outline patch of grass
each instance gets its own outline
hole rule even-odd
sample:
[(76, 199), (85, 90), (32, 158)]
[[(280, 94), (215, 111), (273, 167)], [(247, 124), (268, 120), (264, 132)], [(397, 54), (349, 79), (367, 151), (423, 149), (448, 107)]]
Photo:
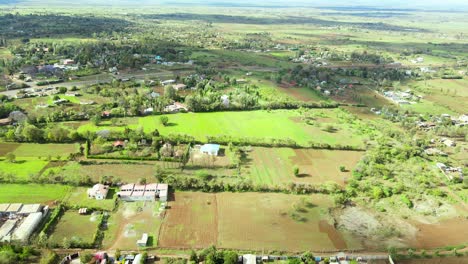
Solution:
[(97, 200), (93, 198), (89, 198), (87, 194), (87, 188), (83, 187), (77, 187), (71, 192), (69, 194), (63, 201), (71, 206), (84, 207), (95, 208), (104, 210), (108, 211), (112, 211), (115, 205), (116, 193), (116, 189), (110, 189), (107, 198), (104, 200)]
[(46, 184), (42, 185), (38, 184), (6, 184), (2, 183), (0, 186), (0, 203), (12, 203), (16, 202), (27, 203), (46, 203), (52, 201), (58, 200), (62, 200), (68, 193), (72, 188), (68, 186), (58, 185), (50, 185)]
[(36, 158), (22, 157), (17, 156), (16, 161), (17, 162), (11, 163), (1, 159), (0, 164), (0, 172), (1, 172), (7, 175), (13, 175), (16, 179), (21, 180), (28, 180), (31, 174), (38, 174), (48, 163), (48, 161), (40, 160)]

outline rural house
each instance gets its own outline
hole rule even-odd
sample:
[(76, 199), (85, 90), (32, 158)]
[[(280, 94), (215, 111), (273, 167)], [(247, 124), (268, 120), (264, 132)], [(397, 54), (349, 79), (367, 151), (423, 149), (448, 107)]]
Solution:
[(10, 118), (6, 118), (4, 119), (0, 119), (0, 126), (6, 126), (11, 124), (12, 120)]
[(94, 198), (97, 200), (101, 200), (106, 199), (109, 190), (109, 186), (101, 184), (97, 184), (90, 188), (89, 188), (87, 192), (89, 198)]
[(161, 84), (165, 86), (168, 85), (176, 83), (175, 82), (175, 80), (164, 80), (166, 81), (162, 81)]
[(200, 152), (204, 154), (207, 154), (211, 156), (218, 156), (219, 148), (220, 150), (220, 145), (216, 144), (206, 144), (200, 147)]
[(173, 88), (178, 91), (183, 90), (185, 90), (187, 87), (187, 85), (183, 84), (175, 84), (177, 85), (173, 85)]

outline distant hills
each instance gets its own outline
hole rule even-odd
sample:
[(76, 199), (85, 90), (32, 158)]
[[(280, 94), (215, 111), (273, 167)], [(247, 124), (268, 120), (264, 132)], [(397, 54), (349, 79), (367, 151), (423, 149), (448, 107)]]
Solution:
[(434, 1), (420, 0), (383, 0), (379, 1), (371, 0), (357, 0), (353, 1), (341, 0), (290, 0), (286, 1), (280, 0), (259, 0), (255, 1), (247, 0), (82, 0), (78, 1), (74, 0), (0, 0), (0, 5), (7, 5), (16, 4), (14, 5), (37, 6), (51, 5), (60, 6), (132, 6), (136, 8), (147, 6), (168, 5), (188, 5), (235, 7), (295, 7), (351, 7), (358, 10), (390, 10), (388, 9), (405, 10), (419, 9), (426, 10), (455, 10), (459, 11), (462, 9), (468, 11), (468, 1), (464, 0), (438, 0)]

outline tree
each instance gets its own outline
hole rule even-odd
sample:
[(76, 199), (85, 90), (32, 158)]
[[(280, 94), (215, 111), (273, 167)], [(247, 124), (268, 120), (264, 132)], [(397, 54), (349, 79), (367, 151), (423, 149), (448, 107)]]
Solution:
[(223, 251), (223, 256), (224, 264), (237, 264), (238, 262), (238, 254), (236, 252), (232, 251), (225, 251), (224, 253)]
[(342, 164), (339, 168), (341, 172), (346, 172), (346, 167), (343, 165)]
[(67, 88), (65, 87), (60, 87), (58, 88), (59, 92), (59, 93), (64, 94), (67, 92)]
[(115, 259), (118, 260), (119, 260), (119, 259), (121, 256), (121, 250), (120, 249), (116, 249), (115, 254)]
[(11, 163), (15, 163), (16, 161), (16, 155), (14, 153), (10, 152), (9, 154), (8, 152), (5, 156), (7, 162)]
[(173, 101), (176, 97), (176, 91), (173, 87), (169, 85), (170, 86), (165, 86), (164, 89), (164, 95), (166, 98), (173, 99)]
[(189, 260), (194, 262), (197, 263), (198, 263), (198, 256), (195, 250), (192, 249), (190, 254), (190, 258)]
[(299, 169), (296, 165), (293, 169), (293, 173), (295, 177), (298, 177), (299, 175)]
[[(65, 249), (69, 249), (71, 246), (71, 242), (68, 238), (64, 237), (62, 241), (62, 247)], [(86, 261), (85, 263), (87, 263)]]
[(80, 259), (81, 263), (90, 263), (93, 258), (93, 255), (89, 253), (83, 253), (85, 254), (80, 254)]
[(99, 126), (99, 124), (101, 121), (101, 117), (100, 115), (97, 115), (93, 116), (90, 120), (95, 126)]
[(145, 178), (139, 178), (138, 182), (139, 182), (140, 185), (145, 185), (147, 183), (147, 179)]
[(159, 121), (160, 119), (160, 122), (163, 126), (167, 126), (168, 122), (169, 122), (169, 118), (166, 116), (160, 116)]

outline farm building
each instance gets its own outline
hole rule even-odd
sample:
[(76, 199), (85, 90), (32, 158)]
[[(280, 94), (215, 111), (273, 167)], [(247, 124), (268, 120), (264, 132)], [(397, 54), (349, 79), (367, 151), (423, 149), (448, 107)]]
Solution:
[(178, 91), (183, 90), (185, 90), (187, 87), (187, 85), (183, 84), (175, 84), (177, 85), (173, 85), (173, 88)]
[(141, 238), (142, 239), (137, 240), (137, 246), (142, 247), (143, 247), (147, 246), (148, 238), (148, 234), (146, 233), (144, 233)]
[(22, 223), (15, 229), (13, 233), (12, 238), (13, 241), (26, 242), (39, 224), (41, 222), (43, 215), (41, 212), (36, 212), (38, 213), (33, 213), (28, 215), (27, 217), (23, 219)]
[(175, 80), (164, 80), (166, 81), (162, 81), (161, 84), (165, 86), (166, 85), (174, 84), (175, 82)]
[(188, 108), (183, 104), (178, 102), (174, 102), (174, 103), (165, 107), (164, 111), (169, 112), (173, 112), (188, 111)]
[(247, 254), (242, 256), (242, 263), (245, 264), (256, 264), (257, 262), (257, 260), (256, 255), (251, 254)]
[(0, 242), (6, 242), (10, 241), (11, 233), (13, 230), (18, 220), (16, 219), (9, 219), (11, 220), (7, 220), (0, 228)]
[(16, 214), (20, 211), (22, 206), (23, 206), (23, 204), (17, 203), (13, 203), (12, 205), (11, 203), (5, 212), (8, 214), (13, 215), (11, 214)]
[(201, 153), (206, 154), (213, 156), (218, 156), (219, 148), (220, 150), (220, 145), (216, 144), (206, 144), (202, 146), (201, 145), (200, 151)]
[(6, 214), (7, 210), (10, 205), (11, 204), (0, 204), (0, 216), (4, 214)]
[(17, 214), (26, 215), (34, 213), (41, 212), (42, 208), (42, 205), (38, 204), (24, 204), (21, 209)]
[(101, 184), (97, 184), (87, 190), (87, 191), (89, 199), (90, 198), (94, 198), (97, 200), (101, 200), (106, 199), (109, 190), (109, 186)]
[(167, 201), (168, 191), (168, 184), (159, 184), (153, 183), (151, 184), (142, 185), (134, 184), (128, 184), (121, 186), (121, 190), (117, 194), (120, 199), (126, 201), (155, 201), (158, 197), (160, 201)]

